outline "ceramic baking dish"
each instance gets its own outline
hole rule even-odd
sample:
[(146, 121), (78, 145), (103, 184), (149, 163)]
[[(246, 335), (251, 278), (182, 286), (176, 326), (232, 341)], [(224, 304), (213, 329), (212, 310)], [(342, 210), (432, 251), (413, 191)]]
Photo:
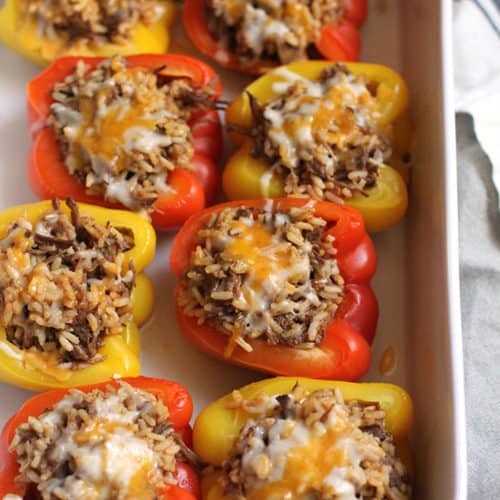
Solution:
[[(389, 65), (402, 72), (411, 89), (411, 105), (416, 134), (410, 192), (410, 210), (404, 223), (385, 233), (374, 236), (380, 260), (374, 285), (380, 301), (381, 314), (371, 370), (365, 379), (389, 381), (405, 386), (413, 396), (416, 412), (413, 441), (416, 477), (416, 498), (427, 500), (466, 499), (466, 481), (463, 382), (459, 299), (457, 214), (454, 119), (451, 80), (451, 0), (369, 0), (370, 14), (364, 30), (364, 60)], [(187, 386), (195, 399), (197, 412), (210, 401), (234, 388), (262, 376), (217, 362), (194, 350), (179, 334), (174, 319), (172, 293), (175, 280), (167, 266), (172, 235), (164, 235), (159, 238), (157, 257), (148, 272), (156, 288), (156, 305), (152, 319), (143, 330), (143, 367), (146, 374), (175, 379)], [(0, 46), (0, 208), (34, 200), (26, 182), (25, 168), (29, 142), (25, 117), (24, 86), (38, 70)], [(0, 384), (0, 425), (6, 420), (29, 394), (24, 391)], [(226, 97), (239, 93), (249, 78), (221, 71)], [(389, 346), (395, 349), (395, 364), (390, 372), (382, 376), (378, 367), (382, 354)], [(196, 53), (178, 25), (173, 50)]]

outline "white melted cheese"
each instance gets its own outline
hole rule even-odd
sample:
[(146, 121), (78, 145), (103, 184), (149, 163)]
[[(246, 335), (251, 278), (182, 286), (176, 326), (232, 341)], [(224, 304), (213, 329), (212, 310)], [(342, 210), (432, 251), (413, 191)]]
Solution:
[(124, 205), (125, 206), (131, 206), (133, 203), (133, 198), (130, 192), (129, 184), (126, 180), (110, 178), (110, 179), (106, 187), (106, 197), (111, 200), (115, 200)]
[[(117, 427), (113, 433), (108, 432), (103, 442), (96, 445), (89, 444), (75, 448), (71, 441), (66, 442), (77, 466), (75, 474), (81, 478), (87, 491), (95, 490), (96, 498), (111, 498), (114, 488), (118, 485), (125, 489), (136, 476), (146, 467), (151, 467), (153, 460), (153, 453), (145, 441), (135, 437), (133, 432), (125, 428)], [(77, 482), (76, 489), (71, 496), (75, 498), (80, 497), (80, 488)]]
[[(324, 82), (308, 80), (284, 67), (277, 69), (272, 73), (284, 79), (273, 83), (272, 90), (279, 95), (286, 94), (293, 85), (298, 82), (305, 86), (305, 93), (296, 93), (287, 97), (281, 110), (268, 106), (264, 110), (264, 118), (270, 125), (267, 133), (269, 138), (279, 149), (280, 156), (285, 165), (291, 168), (296, 167), (301, 159), (307, 161), (314, 157), (315, 149), (320, 140), (316, 138), (317, 134), (329, 133), (330, 140), (336, 141), (340, 148), (346, 139), (357, 134), (356, 127), (366, 127), (372, 125), (381, 114), (374, 107), (373, 100), (365, 84), (352, 74), (345, 74), (340, 71)], [(351, 117), (354, 111), (354, 125)]]
[[(120, 410), (118, 395), (112, 395), (105, 399), (96, 401), (96, 415), (77, 432), (65, 430), (56, 442), (51, 454), (55, 462), (63, 462), (71, 458), (76, 467), (73, 475), (77, 480), (71, 482), (70, 498), (103, 499), (111, 498), (115, 490), (126, 491), (133, 482), (154, 469), (154, 459), (153, 452), (146, 441), (137, 437), (135, 427), (132, 423), (138, 416), (138, 411)], [(60, 427), (62, 416), (58, 411), (66, 407), (72, 407), (76, 401), (74, 397), (68, 396), (55, 405), (54, 410), (45, 414), (40, 417), (42, 425), (48, 429)], [(52, 491), (63, 484), (64, 479), (56, 479), (51, 486)]]
[(8, 357), (13, 359), (22, 360), (23, 358), (22, 354), (20, 354), (17, 350), (13, 349), (10, 345), (5, 342), (1, 341), (3, 342), (0, 342), (0, 350), (4, 352)]
[[(147, 154), (164, 147), (170, 146), (176, 141), (172, 137), (157, 132), (154, 127), (155, 120), (164, 117), (172, 118), (172, 114), (164, 109), (154, 113), (144, 113), (140, 107), (132, 107), (128, 99), (118, 98), (111, 106), (107, 102), (105, 92), (97, 100), (95, 108), (82, 100), (82, 113), (73, 110), (60, 103), (53, 103), (52, 110), (63, 125), (64, 133), (68, 140), (75, 145), (73, 153), (67, 157), (66, 164), (70, 173), (74, 174), (83, 159), (90, 162), (91, 171), (86, 178), (86, 187), (91, 188), (97, 185), (104, 185), (106, 198), (133, 208), (136, 201), (130, 191), (130, 183), (122, 176), (115, 173), (124, 171), (122, 167), (117, 170), (117, 166), (123, 167), (123, 158), (120, 158), (120, 149), (124, 151), (140, 151)], [(156, 186), (160, 192), (167, 191), (167, 175), (157, 175)], [(101, 91), (104, 87), (114, 87), (115, 83), (112, 79), (101, 84), (96, 84), (95, 92)], [(131, 86), (128, 90), (131, 95), (135, 88)], [(123, 92), (127, 92), (125, 84)]]
[(274, 37), (283, 38), (290, 30), (286, 23), (278, 20), (271, 19), (267, 19), (263, 27), (263, 37), (268, 38)]
[(252, 47), (252, 50), (258, 53), (262, 52), (264, 44), (264, 33), (266, 20), (268, 19), (268, 14), (262, 9), (253, 7), (249, 2), (246, 6), (245, 13), (241, 30), (244, 39), (249, 47)]
[[(322, 426), (312, 428), (299, 421), (278, 420), (269, 430), (267, 442), (264, 442), (262, 433), (257, 432), (251, 446), (242, 456), (242, 470), (245, 475), (258, 477), (259, 465), (262, 459), (262, 454), (266, 456), (270, 465), (270, 473), (263, 479), (257, 479), (251, 487), (250, 499), (258, 498), (264, 500), (279, 498), (286, 490), (288, 495), (314, 488), (321, 487), (324, 492), (339, 500), (356, 500), (356, 492), (353, 479), (362, 477), (364, 473), (361, 464), (365, 457), (361, 444), (347, 434), (345, 429), (338, 434)], [(308, 498), (307, 495), (299, 495), (292, 498)], [(331, 418), (327, 426), (332, 424)]]
[(123, 134), (124, 140), (124, 147), (127, 149), (132, 150), (136, 149), (150, 153), (155, 149), (172, 145), (173, 141), (171, 137), (159, 133), (153, 130), (151, 130), (145, 127), (134, 126), (127, 129)]
[[(267, 445), (262, 440), (258, 442), (258, 445), (251, 448), (242, 457), (242, 469), (244, 473), (249, 474), (253, 473), (257, 465), (258, 457), (262, 454), (267, 455), (271, 462), (271, 474), (266, 478), (265, 482), (273, 482), (283, 478), (285, 468), (288, 454), (291, 449), (304, 446), (310, 438), (310, 430), (301, 422), (296, 423), (291, 434), (285, 439), (280, 438), (289, 422), (286, 420), (278, 420), (269, 431), (269, 441)], [(257, 487), (257, 488), (263, 484), (263, 480)], [(262, 437), (257, 434), (257, 437)]]
[(260, 181), (262, 194), (266, 197), (270, 196), (270, 185), (273, 175), (272, 171), (268, 169), (261, 177)]
[(223, 65), (228, 64), (230, 60), (230, 56), (228, 52), (226, 50), (222, 49), (218, 49), (216, 52), (214, 57), (217, 62)]
[(266, 42), (273, 41), (281, 41), (290, 31), (290, 27), (283, 21), (275, 19), (262, 8), (256, 7), (248, 3), (246, 4), (241, 29), (241, 35), (246, 44), (257, 54), (263, 53)]
[[(267, 319), (261, 314), (268, 310), (280, 290), (289, 282), (295, 283), (307, 281), (311, 267), (306, 242), (303, 252), (292, 259), (293, 248), (289, 243), (282, 240), (281, 236), (271, 233), (269, 228), (261, 223), (250, 218), (239, 220), (236, 226), (240, 231), (238, 235), (228, 239), (226, 245), (225, 252), (230, 258), (244, 261), (248, 266), (248, 276), (237, 299), (247, 305), (250, 319), (251, 327), (259, 328), (266, 324)], [(274, 219), (277, 226), (286, 224), (290, 219), (284, 213)]]
[(304, 83), (308, 86), (309, 90), (313, 96), (320, 97), (322, 93), (321, 85), (306, 78), (292, 71), (285, 67), (280, 67), (272, 71), (274, 75), (279, 76), (283, 78), (283, 81), (274, 82), (272, 86), (272, 90), (278, 94), (282, 94), (286, 92), (294, 82), (300, 82)]

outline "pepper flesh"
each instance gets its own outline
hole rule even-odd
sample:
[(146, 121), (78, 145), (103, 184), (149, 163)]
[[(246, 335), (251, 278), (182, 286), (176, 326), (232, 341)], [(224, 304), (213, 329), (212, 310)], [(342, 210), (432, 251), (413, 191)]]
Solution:
[[(31, 150), (28, 165), (28, 173), (32, 189), (36, 195), (43, 199), (55, 197), (64, 198), (69, 196), (78, 201), (113, 208), (126, 208), (119, 204), (111, 202), (100, 196), (87, 194), (86, 189), (67, 169), (62, 159), (55, 133), (51, 128), (44, 128), (53, 101), (51, 94), (54, 85), (71, 74), (76, 64), (80, 59), (93, 70), (104, 58), (67, 57), (57, 60), (28, 84), (28, 115), (30, 130), (34, 140)], [(150, 214), (154, 227), (159, 230), (170, 230), (178, 227), (191, 215), (200, 210), (214, 198), (217, 187), (217, 171), (216, 162), (222, 153), (222, 137), (219, 117), (216, 111), (209, 110), (196, 113), (190, 123), (194, 152), (192, 161), (195, 171), (176, 168), (169, 174), (168, 181), (173, 192), (161, 193), (154, 205), (154, 210)], [(182, 55), (161, 55), (150, 54), (125, 57), (132, 67), (144, 67), (152, 70), (166, 65), (162, 73), (174, 77), (188, 77), (194, 86), (205, 86), (215, 81), (215, 89), (219, 95), (221, 88), (216, 75), (210, 67), (198, 60)]]
[[(397, 223), (405, 214), (408, 202), (407, 188), (402, 176), (398, 171), (403, 163), (402, 157), (408, 150), (409, 135), (406, 110), (408, 105), (408, 90), (405, 83), (397, 73), (385, 66), (361, 63), (346, 63), (347, 68), (353, 75), (365, 75), (370, 80), (378, 83), (376, 95), (380, 113), (377, 125), (384, 126), (394, 124), (394, 135), (391, 139), (393, 146), (393, 155), (388, 164), (379, 168), (380, 175), (375, 186), (366, 190), (366, 195), (358, 194), (344, 202), (359, 210), (363, 215), (368, 231), (381, 231)], [(284, 180), (276, 175), (272, 176), (270, 182), (263, 182), (264, 176), (270, 170), (266, 160), (252, 157), (253, 140), (232, 131), (231, 137), (239, 148), (226, 164), (222, 179), (224, 192), (229, 199), (253, 199), (267, 197), (279, 197), (284, 195)], [(226, 112), (226, 123), (237, 128), (251, 129), (254, 125), (248, 92), (254, 96), (259, 103), (264, 104), (277, 97), (278, 93), (273, 90), (273, 83), (287, 81), (279, 73), (271, 72), (249, 85), (233, 102)], [(283, 67), (311, 81), (317, 80), (323, 70), (332, 64), (327, 62), (300, 62)]]
[(367, 371), (370, 360), (369, 342), (374, 338), (378, 315), (377, 301), (369, 284), (376, 268), (376, 256), (374, 246), (367, 234), (360, 214), (352, 208), (321, 201), (312, 202), (306, 199), (288, 198), (274, 200), (274, 204), (284, 210), (313, 203), (315, 215), (326, 220), (331, 225), (324, 233), (334, 235), (337, 252), (336, 256), (340, 272), (345, 281), (345, 295), (334, 317), (327, 327), (325, 337), (319, 345), (311, 349), (302, 349), (281, 345), (270, 345), (265, 341), (257, 339), (250, 341), (254, 351), (247, 352), (237, 348), (229, 359), (224, 354), (228, 338), (215, 327), (207, 324), (199, 325), (196, 318), (186, 315), (181, 307), (182, 277), (190, 262), (191, 254), (196, 245), (197, 233), (206, 223), (212, 213), (228, 207), (239, 207), (261, 208), (267, 204), (266, 200), (235, 201), (208, 208), (191, 218), (183, 227), (174, 240), (170, 260), (170, 268), (179, 280), (176, 290), (176, 318), (183, 334), (201, 350), (222, 360), (272, 374), (305, 376), (334, 379), (356, 380)]
[[(0, 498), (10, 493), (24, 496), (26, 493), (22, 487), (15, 479), (19, 472), (19, 468), (13, 453), (9, 453), (8, 448), (14, 436), (15, 430), (30, 417), (37, 417), (46, 409), (53, 406), (67, 394), (68, 390), (54, 390), (36, 396), (28, 400), (8, 422), (4, 427), (0, 436)], [(193, 410), (192, 400), (186, 389), (180, 384), (164, 380), (141, 376), (133, 378), (126, 378), (122, 380), (135, 388), (152, 393), (160, 399), (169, 410), (169, 419), (178, 433), (182, 435), (189, 434), (189, 423)], [(178, 481), (178, 486), (167, 486), (160, 494), (160, 498), (167, 500), (194, 500), (199, 497), (200, 488), (197, 476), (190, 466), (181, 462), (177, 462), (176, 477)], [(89, 392), (94, 389), (105, 389), (108, 385), (117, 386), (117, 381), (109, 381), (101, 383), (83, 386), (77, 388), (84, 392)]]
[[(109, 221), (116, 227), (128, 228), (133, 232), (135, 245), (125, 255), (125, 263), (132, 261), (136, 272), (136, 286), (132, 294), (133, 314), (133, 321), (128, 323), (121, 334), (106, 337), (98, 352), (104, 356), (103, 360), (85, 367), (68, 372), (51, 375), (33, 367), (26, 367), (23, 361), (23, 351), (7, 340), (5, 328), (0, 326), (0, 380), (17, 386), (36, 391), (79, 386), (102, 381), (114, 377), (137, 376), (140, 372), (139, 352), (140, 348), (140, 337), (138, 327), (146, 321), (152, 311), (154, 294), (151, 282), (142, 271), (153, 259), (156, 239), (154, 230), (151, 225), (138, 215), (124, 211), (112, 210), (78, 203), (80, 213), (92, 217), (99, 223), (104, 225)], [(35, 204), (16, 206), (0, 212), (0, 239), (4, 237), (10, 224), (22, 217), (26, 218), (29, 222), (34, 223), (46, 212), (53, 208), (49, 200)], [(62, 204), (61, 209), (69, 215), (69, 209)]]
[[(382, 383), (355, 383), (318, 380), (296, 377), (278, 377), (264, 380), (245, 386), (239, 390), (244, 399), (251, 399), (263, 393), (273, 396), (290, 393), (296, 383), (310, 391), (314, 391), (323, 388), (339, 388), (345, 400), (353, 400), (378, 402), (386, 414), (386, 429), (393, 435), (398, 454), (409, 466), (408, 437), (413, 423), (413, 405), (410, 397), (405, 390), (395, 385)], [(229, 404), (232, 400), (232, 394), (228, 394), (206, 407), (196, 419), (193, 431), (193, 443), (195, 452), (209, 465), (220, 467), (229, 456), (232, 447), (246, 421), (253, 417), (239, 409), (229, 408)], [(223, 490), (217, 481), (218, 472), (205, 475), (202, 480), (202, 497), (207, 500), (214, 500), (224, 498)]]
[[(186, 31), (193, 44), (205, 55), (211, 58), (223, 67), (252, 74), (262, 74), (274, 68), (278, 65), (270, 61), (263, 61), (258, 64), (250, 66), (242, 66), (234, 53), (228, 51), (222, 46), (218, 42), (209, 31), (206, 15), (206, 0), (184, 0), (183, 20)], [(365, 20), (367, 11), (367, 0), (346, 0), (345, 16), (338, 25), (325, 25), (320, 32), (320, 38), (316, 43), (316, 47), (323, 57), (332, 60), (359, 60), (361, 43), (359, 29)]]
[(113, 43), (108, 43), (96, 48), (88, 48), (77, 50), (73, 48), (64, 48), (58, 47), (58, 42), (40, 36), (36, 24), (32, 21), (24, 21), (21, 11), (21, 0), (6, 0), (4, 4), (0, 9), (0, 40), (8, 47), (23, 57), (40, 66), (46, 66), (58, 57), (77, 55), (82, 56), (94, 56), (109, 57), (116, 54), (124, 55), (142, 53), (163, 53), (168, 50), (169, 42), (169, 27), (173, 20), (175, 13), (175, 4), (170, 1), (157, 2), (165, 6), (163, 15), (150, 26), (140, 23), (132, 29), (130, 42), (124, 45)]

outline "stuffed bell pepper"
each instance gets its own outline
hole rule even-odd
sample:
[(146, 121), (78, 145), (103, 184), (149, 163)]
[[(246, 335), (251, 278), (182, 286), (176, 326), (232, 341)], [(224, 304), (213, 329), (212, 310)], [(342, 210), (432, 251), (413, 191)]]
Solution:
[(57, 60), (28, 85), (28, 113), (34, 139), (29, 162), (29, 175), (33, 191), (42, 198), (71, 196), (74, 200), (100, 205), (126, 208), (149, 216), (156, 229), (164, 230), (178, 227), (193, 213), (203, 208), (214, 195), (217, 183), (215, 162), (221, 154), (221, 129), (216, 107), (221, 103), (216, 99), (221, 89), (214, 72), (202, 62), (186, 56), (174, 55), (143, 55), (106, 58), (66, 58)]
[(164, 380), (141, 377), (81, 387), (75, 390), (56, 390), (41, 394), (27, 401), (7, 423), (0, 437), (0, 498), (12, 500), (33, 499), (73, 499), (196, 500), (199, 496), (199, 482), (193, 467), (196, 463), (193, 452), (189, 448), (191, 436), (189, 424), (193, 407), (191, 398), (183, 386)]
[(285, 199), (232, 202), (212, 207), (192, 217), (183, 227), (174, 240), (170, 263), (172, 271), (179, 279), (176, 291), (176, 315), (181, 331), (198, 348), (222, 360), (269, 373), (334, 379), (355, 380), (367, 371), (370, 359), (369, 343), (373, 339), (378, 317), (377, 302), (369, 284), (377, 266), (374, 245), (367, 235), (360, 214), (353, 209), (331, 203), (289, 198)]
[(223, 66), (254, 74), (263, 73), (274, 67), (300, 60), (324, 58), (335, 61), (359, 60), (361, 43), (359, 29), (366, 17), (367, 7), (367, 0), (254, 0), (250, 1), (238, 0), (184, 0), (184, 22), (185, 28), (194, 45), (203, 53)]
[(409, 499), (411, 494), (408, 457), (408, 439), (413, 413), (411, 399), (404, 390), (394, 385), (377, 383), (347, 383), (296, 378), (267, 379), (247, 386), (224, 397), (208, 406), (197, 418), (194, 429), (194, 449), (209, 466), (205, 471), (202, 483), (202, 499), (209, 500), (333, 499), (363, 500)]
[(0, 41), (13, 50), (36, 64), (43, 66), (48, 64), (57, 58), (70, 55), (107, 57), (117, 54), (162, 53), (167, 51), (169, 44), (169, 26), (173, 19), (175, 10), (173, 1), (157, 0), (121, 0), (115, 1), (97, 0), (79, 1), (57, 0), (5, 0), (0, 10)]
[(152, 310), (153, 300), (152, 285), (142, 271), (153, 258), (155, 247), (155, 233), (151, 225), (138, 215), (86, 205), (78, 205), (70, 199), (63, 205), (56, 200), (15, 207), (0, 212), (0, 381), (34, 390), (71, 387), (98, 382), (117, 376), (134, 376), (140, 373), (139, 355), (140, 345), (138, 326), (145, 322)]
[(239, 149), (230, 159), (223, 174), (223, 188), (229, 199), (243, 199), (287, 196), (304, 196), (317, 199), (350, 204), (362, 213), (369, 231), (378, 231), (393, 225), (403, 217), (407, 206), (407, 191), (405, 182), (399, 172), (408, 158), (409, 129), (406, 111), (408, 100), (407, 86), (397, 73), (383, 66), (368, 64), (333, 64), (326, 62), (303, 62), (276, 69), (254, 82), (232, 103), (226, 114), (228, 126)]

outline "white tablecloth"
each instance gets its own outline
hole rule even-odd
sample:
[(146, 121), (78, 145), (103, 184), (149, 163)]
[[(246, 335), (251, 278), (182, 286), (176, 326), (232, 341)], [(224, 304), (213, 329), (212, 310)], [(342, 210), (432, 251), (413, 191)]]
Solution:
[[(463, 0), (455, 3), (455, 68), (457, 109), (465, 112), (457, 113), (457, 140), (459, 196), (461, 282), (466, 398), (469, 480), (469, 499), (474, 500), (496, 499), (500, 498), (500, 378), (500, 221), (499, 198), (495, 183), (500, 189), (500, 38), (498, 32), (498, 2)], [(487, 154), (479, 147), (481, 142)]]

